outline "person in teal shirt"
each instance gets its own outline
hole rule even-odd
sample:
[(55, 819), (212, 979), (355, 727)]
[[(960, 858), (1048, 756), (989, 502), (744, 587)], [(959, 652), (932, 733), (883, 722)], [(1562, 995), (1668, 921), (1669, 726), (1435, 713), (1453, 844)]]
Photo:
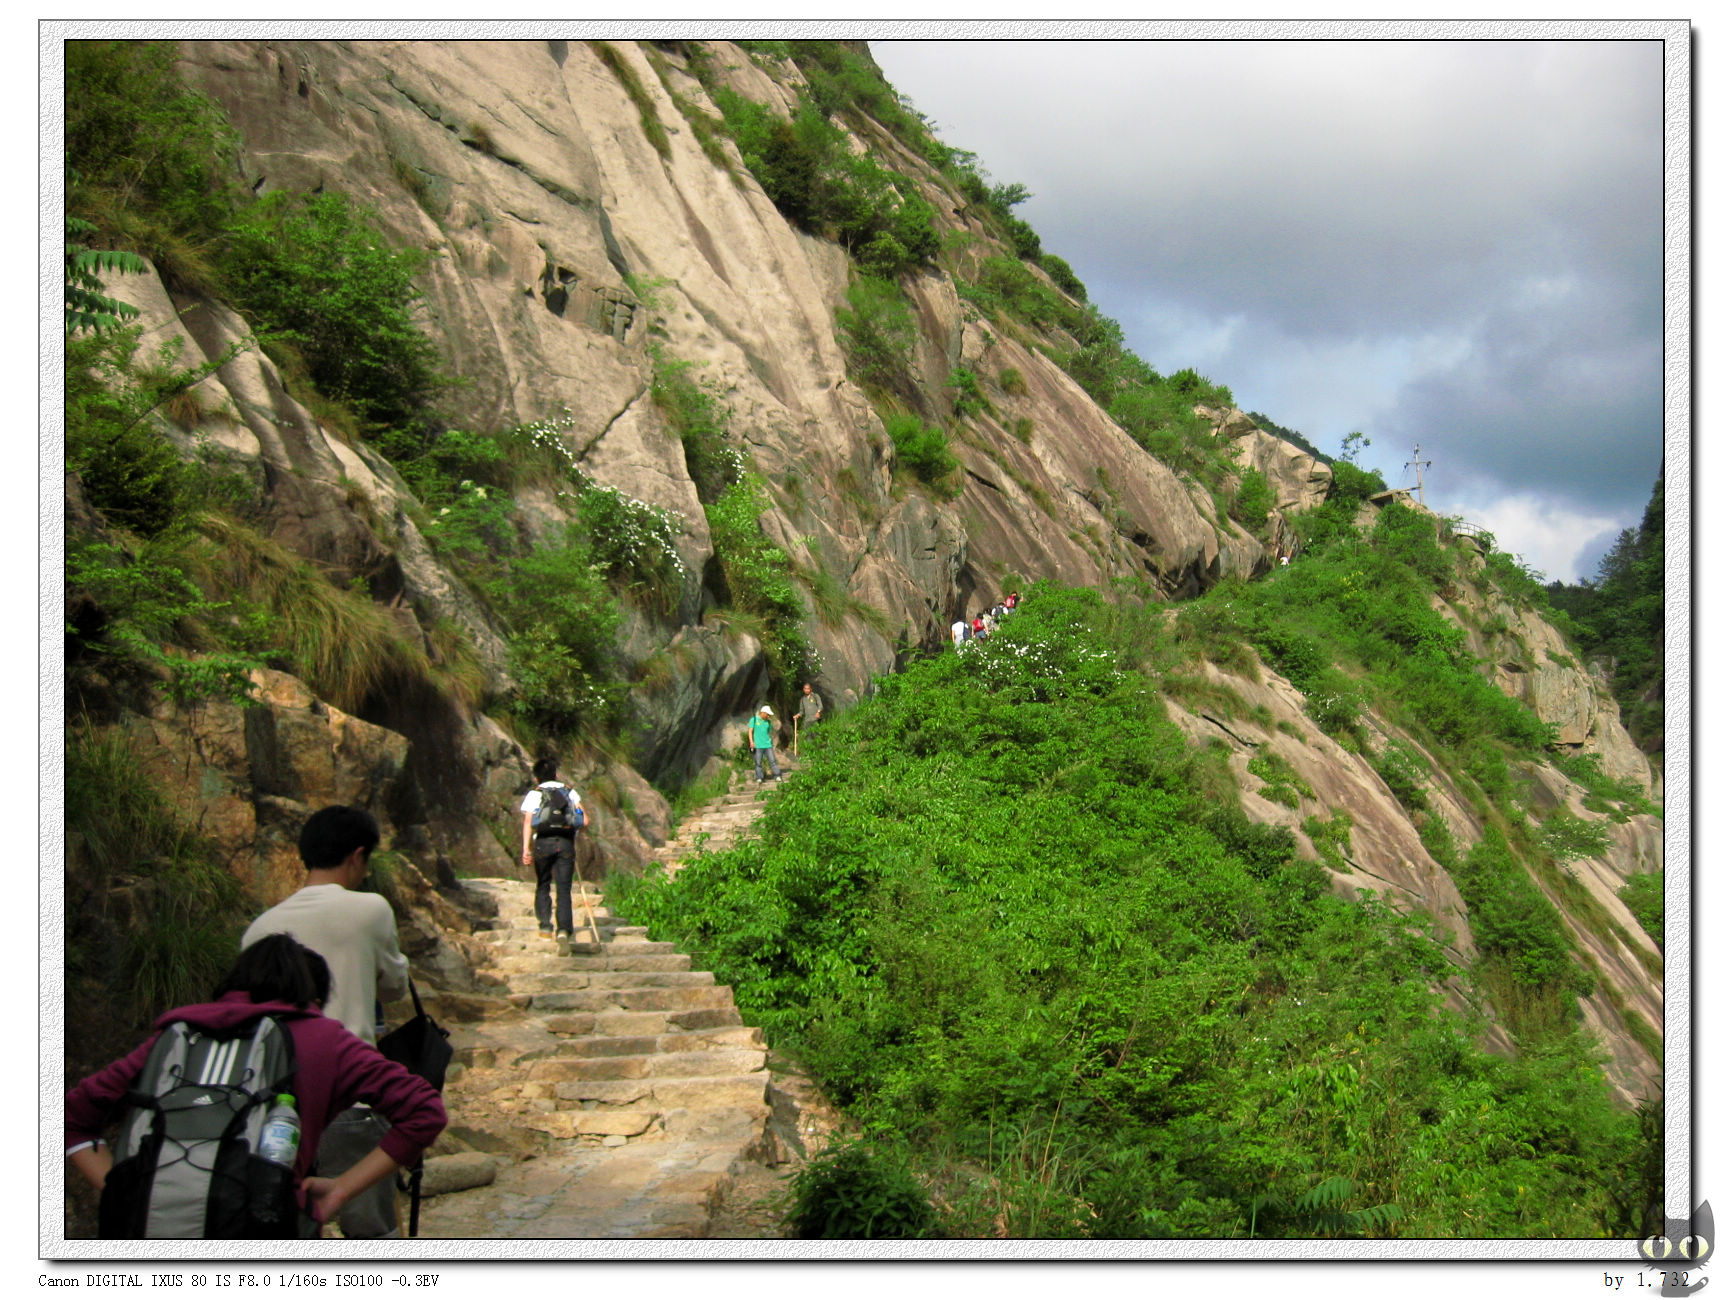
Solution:
[(760, 783), (764, 781), (764, 764), (766, 756), (774, 779), (778, 781), (781, 776), (773, 746), (772, 709), (767, 705), (763, 705), (751, 722), (751, 732), (756, 779)]

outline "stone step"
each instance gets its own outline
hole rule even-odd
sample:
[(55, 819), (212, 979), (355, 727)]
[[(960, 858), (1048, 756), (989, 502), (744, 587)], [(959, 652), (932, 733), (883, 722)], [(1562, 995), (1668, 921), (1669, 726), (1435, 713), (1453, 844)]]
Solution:
[(570, 950), (572, 956), (604, 956), (612, 958), (621, 958), (631, 956), (649, 956), (673, 954), (677, 952), (676, 944), (666, 941), (652, 941), (634, 936), (608, 939), (604, 930), (602, 942), (596, 943), (578, 938), (572, 943)]
[(688, 970), (686, 971), (650, 972), (617, 971), (595, 972), (588, 975), (590, 989), (635, 989), (639, 988), (715, 986), (714, 972), (703, 970)]
[[(518, 914), (498, 918), (502, 923), (499, 928), (487, 933), (506, 935), (510, 938), (536, 937), (539, 927), (538, 921), (531, 909)], [(597, 925), (604, 925), (613, 919), (611, 913), (602, 908), (590, 908)], [(586, 927), (588, 919), (580, 907), (573, 906), (573, 923), (579, 927)]]
[(629, 1138), (642, 1135), (662, 1117), (659, 1110), (629, 1110), (603, 1109), (589, 1110), (555, 1109), (550, 1111), (524, 1113), (517, 1118), (521, 1126), (543, 1132), (552, 1137), (564, 1139), (617, 1136)]
[(694, 1109), (763, 1103), (767, 1094), (768, 1075), (766, 1071), (730, 1075), (712, 1075), (696, 1078), (652, 1077), (629, 1079), (577, 1079), (552, 1083), (551, 1094), (556, 1103), (593, 1103), (604, 1106), (621, 1106), (636, 1109)]
[(713, 1029), (634, 1036), (611, 1034), (595, 1034), (571, 1038), (556, 1045), (548, 1058), (621, 1056), (743, 1048), (757, 1049), (766, 1046), (760, 1027), (739, 1025)]
[(690, 972), (690, 959), (688, 955), (675, 952), (651, 955), (623, 956), (560, 956), (555, 952), (507, 954), (494, 959), (489, 969), (507, 975), (565, 974), (574, 972), (597, 973), (628, 973), (633, 972), (660, 974)]
[(519, 973), (507, 978), (508, 996), (527, 998), (525, 1005), (537, 1011), (571, 1009), (550, 1004), (548, 1000), (578, 993), (637, 992), (716, 987), (711, 971), (547, 971), (530, 973)]
[(586, 1012), (601, 1013), (611, 1011), (680, 1013), (695, 1010), (734, 1009), (733, 994), (729, 985), (635, 988), (606, 988), (532, 995), (529, 1008), (539, 1013)]
[(692, 1079), (715, 1075), (737, 1075), (762, 1070), (766, 1061), (766, 1049), (718, 1048), (717, 1049), (596, 1057), (561, 1057), (535, 1061), (527, 1065), (525, 1080), (530, 1083), (555, 1083), (576, 1081), (621, 1080), (662, 1077)]
[(562, 1036), (611, 1035), (630, 1036), (652, 1036), (671, 1032), (723, 1028), (743, 1025), (742, 1018), (735, 1007), (710, 1007), (675, 1011), (614, 1011), (554, 1013), (546, 1016), (543, 1023), (549, 1033)]

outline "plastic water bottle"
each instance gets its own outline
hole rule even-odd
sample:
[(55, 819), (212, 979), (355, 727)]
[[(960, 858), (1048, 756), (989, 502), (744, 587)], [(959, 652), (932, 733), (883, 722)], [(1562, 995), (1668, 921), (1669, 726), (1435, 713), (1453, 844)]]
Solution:
[(274, 1236), (292, 1235), (297, 1213), (294, 1191), (293, 1167), (301, 1135), (301, 1126), (292, 1095), (284, 1093), (277, 1096), (262, 1125), (255, 1159), (249, 1162), (247, 1180), (251, 1221), (247, 1235)]
[(267, 1115), (261, 1130), (258, 1147), (259, 1157), (285, 1168), (292, 1168), (298, 1149), (301, 1132), (300, 1122), (295, 1107), (295, 1098), (289, 1094), (279, 1094)]

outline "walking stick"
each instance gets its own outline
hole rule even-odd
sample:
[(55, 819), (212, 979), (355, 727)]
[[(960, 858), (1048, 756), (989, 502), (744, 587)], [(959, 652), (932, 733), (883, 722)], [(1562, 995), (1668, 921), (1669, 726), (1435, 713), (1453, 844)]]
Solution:
[(587, 889), (587, 883), (582, 877), (579, 865), (576, 873), (578, 878), (579, 894), (588, 930), (594, 943), (598, 946), (601, 942), (592, 909), (589, 903), (589, 897)]
[(793, 718), (793, 747), (792, 754), (795, 759), (798, 755), (798, 736), (800, 717), (796, 713)]

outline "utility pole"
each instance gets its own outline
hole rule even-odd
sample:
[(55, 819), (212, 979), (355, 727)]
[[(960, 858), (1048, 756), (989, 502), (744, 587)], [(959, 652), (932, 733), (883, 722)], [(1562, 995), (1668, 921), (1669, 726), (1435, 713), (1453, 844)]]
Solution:
[(1418, 498), (1420, 506), (1424, 505), (1423, 492), (1423, 470), (1432, 466), (1433, 462), (1420, 459), (1421, 451), (1421, 445), (1414, 445), (1413, 459), (1405, 464), (1404, 468), (1415, 468), (1417, 472), (1417, 486)]

